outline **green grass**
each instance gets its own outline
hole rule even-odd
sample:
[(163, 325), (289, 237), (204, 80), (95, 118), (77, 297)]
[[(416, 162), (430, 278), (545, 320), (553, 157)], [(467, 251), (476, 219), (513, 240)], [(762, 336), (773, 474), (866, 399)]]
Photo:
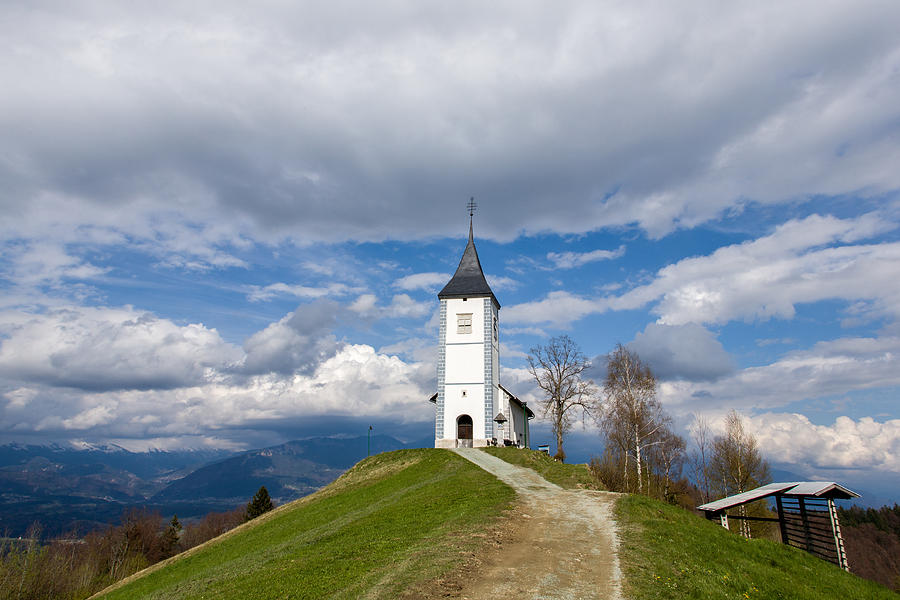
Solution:
[(666, 599), (761, 599), (820, 600), (828, 598), (851, 600), (898, 599), (897, 595), (886, 588), (848, 573), (803, 551), (767, 540), (747, 540), (687, 511), (642, 496), (626, 495), (617, 502), (617, 516), (620, 526), (620, 556), (626, 580), (625, 596), (633, 600)]
[(557, 462), (545, 453), (533, 450), (510, 447), (488, 447), (483, 450), (509, 463), (533, 469), (547, 480), (567, 489), (579, 488), (590, 489), (601, 489), (585, 464), (566, 464)]
[(514, 499), (514, 492), (498, 480), (450, 451), (433, 450), (403, 450), (374, 456), (358, 464), (331, 485), (312, 496), (284, 506), (200, 548), (182, 555), (102, 596), (109, 599), (235, 599), (396, 597), (405, 589), (444, 574), (462, 562), (465, 553), (475, 550), (483, 538), (473, 535), (498, 518)]

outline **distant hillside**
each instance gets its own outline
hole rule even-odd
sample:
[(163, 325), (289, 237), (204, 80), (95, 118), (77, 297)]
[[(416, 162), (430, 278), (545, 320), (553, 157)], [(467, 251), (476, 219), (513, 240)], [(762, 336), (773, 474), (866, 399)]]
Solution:
[(350, 597), (393, 598), (456, 567), (486, 540), (483, 535), (457, 535), (460, 531), (483, 532), (515, 498), (511, 489), (453, 452), (432, 449), (389, 452), (365, 460), (320, 492), (280, 508), (201, 546), (135, 575), (97, 597), (114, 599), (177, 598), (186, 600), (204, 598), (233, 599)]
[[(190, 501), (229, 508), (246, 501), (264, 484), (276, 503), (288, 502), (308, 494), (333, 481), (348, 468), (366, 456), (366, 437), (352, 438), (318, 438), (291, 442), (267, 448), (246, 452), (200, 468), (183, 478), (173, 482), (150, 499), (150, 503), (161, 504)], [(372, 454), (401, 449), (406, 446), (400, 441), (388, 436), (378, 435), (371, 438)]]
[[(0, 532), (21, 536), (35, 520), (42, 525), (46, 536), (54, 536), (74, 529), (83, 532), (102, 524), (117, 520), (125, 507), (147, 503), (148, 498), (168, 485), (199, 467), (233, 454), (229, 451), (206, 450), (131, 452), (116, 446), (84, 447), (44, 446), (10, 444), (0, 446)], [(194, 507), (198, 514), (203, 514), (204, 507)]]
[[(347, 468), (366, 456), (367, 437), (350, 438), (314, 438), (236, 454), (230, 451), (206, 450), (132, 452), (116, 446), (84, 447), (0, 445), (0, 531), (15, 536), (24, 535), (29, 526), (36, 521), (42, 524), (45, 536), (54, 536), (74, 530), (83, 533), (104, 524), (117, 522), (125, 509), (134, 506), (143, 506), (166, 515), (177, 513), (180, 518), (199, 517), (211, 511), (229, 510), (247, 501), (261, 485), (266, 485), (278, 503), (283, 503), (301, 497), (332, 481)], [(412, 446), (387, 436), (372, 436), (372, 453)]]

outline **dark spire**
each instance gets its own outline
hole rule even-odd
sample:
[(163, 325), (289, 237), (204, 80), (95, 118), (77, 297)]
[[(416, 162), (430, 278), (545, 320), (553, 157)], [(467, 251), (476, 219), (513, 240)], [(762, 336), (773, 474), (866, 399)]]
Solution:
[(499, 303), (494, 295), (487, 282), (483, 272), (474, 242), (472, 215), (472, 210), (470, 206), (470, 222), (468, 242), (455, 274), (438, 295), (439, 299), (453, 298), (490, 296), (499, 308)]

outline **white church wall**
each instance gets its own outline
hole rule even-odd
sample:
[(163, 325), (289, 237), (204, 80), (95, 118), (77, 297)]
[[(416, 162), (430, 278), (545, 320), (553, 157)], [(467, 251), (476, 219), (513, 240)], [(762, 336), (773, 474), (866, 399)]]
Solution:
[(453, 384), (447, 383), (445, 387), (445, 405), (444, 438), (457, 439), (457, 418), (463, 414), (469, 415), (473, 421), (473, 439), (482, 439), (485, 423), (483, 415), (484, 398), (483, 385)]
[(525, 424), (524, 415), (524, 410), (513, 402), (509, 402), (509, 415), (508, 415), (510, 431), (510, 438), (516, 445), (524, 444), (524, 428)]
[[(446, 344), (459, 343), (484, 343), (484, 324), (483, 303), (481, 298), (470, 298), (466, 299), (452, 298), (447, 300)], [(463, 313), (472, 313), (472, 322), (471, 333), (459, 333), (457, 326), (457, 315)]]
[[(486, 445), (485, 426), (492, 423), (486, 422), (485, 407), (485, 324), (490, 325), (490, 315), (485, 319), (485, 304), (483, 298), (446, 299), (444, 382), (443, 434), (445, 439), (455, 440), (457, 436), (457, 418), (464, 413), (473, 419), (473, 445), (478, 446)], [(458, 314), (471, 314), (471, 333), (460, 333), (458, 329)]]
[(445, 384), (457, 383), (484, 384), (484, 367), (483, 344), (456, 344), (446, 346), (445, 379)]

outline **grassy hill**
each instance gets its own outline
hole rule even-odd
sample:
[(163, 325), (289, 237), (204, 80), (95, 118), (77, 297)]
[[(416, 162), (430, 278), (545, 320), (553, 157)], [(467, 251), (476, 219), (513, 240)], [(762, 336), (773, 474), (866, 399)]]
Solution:
[(97, 596), (107, 599), (208, 598), (231, 599), (354, 597), (394, 598), (413, 585), (436, 577), (460, 564), (465, 556), (483, 542), (483, 537), (460, 534), (479, 531), (502, 514), (515, 498), (511, 489), (452, 452), (435, 450), (401, 450), (367, 458), (320, 492), (279, 508), (211, 542), (148, 569)]
[[(459, 456), (444, 450), (402, 450), (370, 457), (318, 493), (282, 507), (211, 542), (144, 571), (97, 596), (110, 599), (222, 598), (227, 599), (298, 598), (397, 598), (410, 589), (425, 591), (423, 584), (452, 570), (485, 541), (484, 530), (514, 502), (513, 491)], [(626, 597), (634, 600), (698, 598), (709, 599), (895, 599), (900, 597), (883, 587), (847, 573), (804, 552), (765, 540), (746, 540), (687, 511), (642, 496), (622, 495), (617, 506)], [(561, 465), (536, 452), (503, 448), (488, 451), (512, 463), (530, 467), (567, 488), (590, 487), (585, 465)]]
[[(617, 505), (617, 518), (620, 530), (620, 559), (626, 576), (625, 595), (632, 600), (689, 599), (717, 600), (731, 598), (740, 600), (761, 599), (819, 600), (830, 598), (845, 600), (897, 600), (900, 596), (880, 585), (848, 573), (805, 552), (766, 540), (747, 540), (690, 512), (644, 496), (623, 494)], [(511, 448), (488, 448), (488, 452), (510, 463), (531, 468), (549, 480), (567, 488), (593, 488), (587, 465), (560, 464), (541, 452)]]
[(533, 450), (510, 447), (490, 447), (483, 450), (512, 464), (529, 468), (534, 470), (548, 481), (568, 489), (602, 489), (590, 472), (585, 464), (570, 464), (558, 462), (545, 453)]
[(708, 521), (684, 510), (639, 495), (624, 495), (617, 506), (617, 517), (620, 523), (621, 557), (626, 578), (626, 595), (634, 600), (657, 599), (717, 599), (816, 600), (831, 598), (846, 600), (897, 600), (900, 596), (880, 585), (848, 573), (803, 551), (767, 540), (748, 540), (724, 529), (716, 522)]

